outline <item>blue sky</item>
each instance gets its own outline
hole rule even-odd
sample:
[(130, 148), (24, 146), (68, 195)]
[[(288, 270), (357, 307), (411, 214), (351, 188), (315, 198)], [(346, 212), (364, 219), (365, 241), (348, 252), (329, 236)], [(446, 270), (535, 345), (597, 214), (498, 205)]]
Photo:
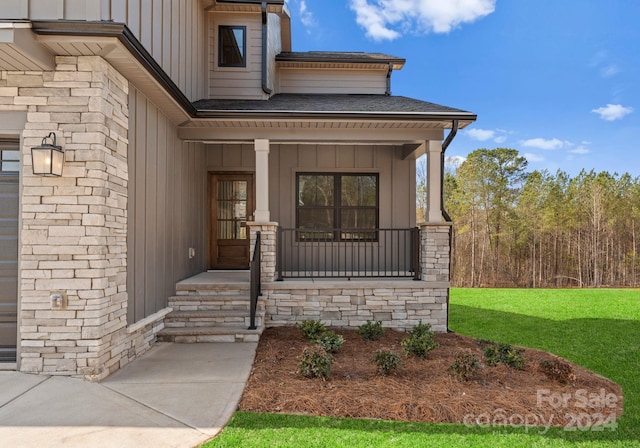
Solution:
[(406, 66), (392, 75), (392, 94), (412, 97), (474, 112), (479, 116), (477, 122), (459, 133), (447, 152), (450, 157), (464, 157), (473, 149), (505, 147), (518, 149), (529, 160), (529, 169), (563, 170), (574, 176), (582, 169), (640, 175), (640, 1), (615, 0), (288, 0), (292, 16), (293, 51), (319, 50), (381, 52), (407, 58)]

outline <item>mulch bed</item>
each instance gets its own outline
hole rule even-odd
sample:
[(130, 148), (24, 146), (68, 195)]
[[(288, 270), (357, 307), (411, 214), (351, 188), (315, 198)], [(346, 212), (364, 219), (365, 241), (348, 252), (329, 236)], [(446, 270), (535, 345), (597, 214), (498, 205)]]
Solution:
[[(442, 422), (476, 424), (501, 424), (543, 426), (583, 427), (613, 421), (622, 414), (622, 390), (616, 383), (571, 363), (576, 380), (566, 385), (550, 379), (539, 370), (539, 360), (556, 357), (540, 350), (526, 349), (524, 355), (526, 361), (525, 370), (518, 371), (501, 363), (494, 367), (485, 366), (482, 348), (476, 340), (452, 333), (435, 335), (440, 347), (430, 352), (428, 360), (403, 355), (401, 341), (408, 333), (387, 329), (380, 341), (366, 341), (354, 330), (332, 329), (345, 337), (345, 342), (335, 355), (330, 380), (306, 378), (296, 372), (301, 351), (311, 344), (296, 327), (267, 328), (261, 337), (253, 368), (239, 407), (243, 411), (423, 422)], [(484, 363), (477, 376), (467, 382), (461, 382), (449, 374), (448, 370), (459, 350), (469, 350)], [(382, 348), (401, 354), (403, 364), (395, 373), (388, 376), (380, 376), (371, 358), (374, 352)]]

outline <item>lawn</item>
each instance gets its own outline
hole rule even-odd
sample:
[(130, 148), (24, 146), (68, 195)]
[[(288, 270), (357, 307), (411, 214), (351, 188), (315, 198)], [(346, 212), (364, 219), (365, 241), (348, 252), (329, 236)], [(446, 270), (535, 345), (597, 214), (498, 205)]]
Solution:
[(246, 413), (237, 413), (222, 434), (204, 446), (209, 447), (348, 447), (392, 446), (397, 447), (433, 446), (514, 447), (621, 447), (640, 446), (640, 304), (640, 290), (528, 290), (506, 289), (452, 289), (451, 294), (450, 328), (461, 334), (547, 350), (610, 378), (622, 385), (625, 397), (624, 416), (618, 421), (616, 430), (586, 427), (587, 414), (580, 429), (573, 430), (516, 427), (425, 424)]

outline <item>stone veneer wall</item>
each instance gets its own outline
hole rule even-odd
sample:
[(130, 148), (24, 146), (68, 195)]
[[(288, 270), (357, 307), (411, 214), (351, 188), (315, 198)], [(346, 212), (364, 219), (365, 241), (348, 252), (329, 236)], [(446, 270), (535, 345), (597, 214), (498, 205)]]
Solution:
[(261, 282), (273, 282), (276, 278), (277, 229), (278, 224), (273, 222), (267, 223), (262, 223), (250, 222), (246, 224), (250, 227), (250, 244), (251, 252), (250, 257), (252, 260), (256, 239), (256, 232), (261, 231)]
[(307, 281), (294, 281), (276, 282), (263, 286), (263, 298), (266, 303), (265, 326), (293, 325), (304, 320), (321, 320), (325, 325), (339, 327), (357, 327), (369, 320), (382, 321), (385, 327), (408, 329), (421, 322), (431, 324), (433, 331), (446, 332), (447, 298), (448, 290), (445, 284), (433, 284), (409, 280), (393, 281), (389, 280), (369, 281), (322, 280), (313, 282)]
[[(386, 327), (408, 329), (421, 322), (431, 324), (434, 331), (447, 332), (448, 303), (450, 280), (449, 273), (450, 241), (449, 236), (450, 224), (422, 224), (420, 229), (422, 281), (404, 280), (319, 280), (313, 281), (303, 280), (263, 283), (263, 300), (266, 305), (265, 326), (291, 325), (304, 320), (322, 320), (326, 325), (340, 327), (356, 327), (370, 320), (382, 321)], [(261, 247), (263, 260), (275, 260), (275, 247), (270, 234)], [(271, 231), (275, 223), (261, 229)]]
[[(128, 81), (101, 57), (57, 57), (55, 72), (0, 72), (0, 110), (27, 111), (27, 123), (23, 133), (20, 256), (19, 339), (18, 355), (19, 369), (24, 372), (70, 375), (80, 375), (93, 380), (102, 379), (148, 349), (162, 326), (162, 313), (128, 329), (126, 325), (127, 292), (126, 287), (128, 165)], [(65, 164), (62, 178), (33, 176), (30, 147), (37, 146), (50, 131), (56, 132), (58, 144), (65, 149)], [(64, 295), (63, 309), (52, 309), (50, 295), (53, 291)]]

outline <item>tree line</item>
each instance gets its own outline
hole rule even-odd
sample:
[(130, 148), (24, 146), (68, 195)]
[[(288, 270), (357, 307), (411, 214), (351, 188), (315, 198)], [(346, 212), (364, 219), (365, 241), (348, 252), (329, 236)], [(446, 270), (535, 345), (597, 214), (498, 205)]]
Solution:
[[(474, 150), (463, 163), (446, 173), (444, 183), (445, 208), (453, 221), (452, 244), (452, 285), (468, 287), (601, 287), (606, 286), (637, 287), (640, 283), (640, 177), (583, 170), (575, 178), (562, 171), (551, 173), (545, 170), (528, 172), (526, 159), (515, 150), (506, 148), (488, 149)], [(423, 167), (418, 167), (418, 198), (423, 198), (427, 190)]]

